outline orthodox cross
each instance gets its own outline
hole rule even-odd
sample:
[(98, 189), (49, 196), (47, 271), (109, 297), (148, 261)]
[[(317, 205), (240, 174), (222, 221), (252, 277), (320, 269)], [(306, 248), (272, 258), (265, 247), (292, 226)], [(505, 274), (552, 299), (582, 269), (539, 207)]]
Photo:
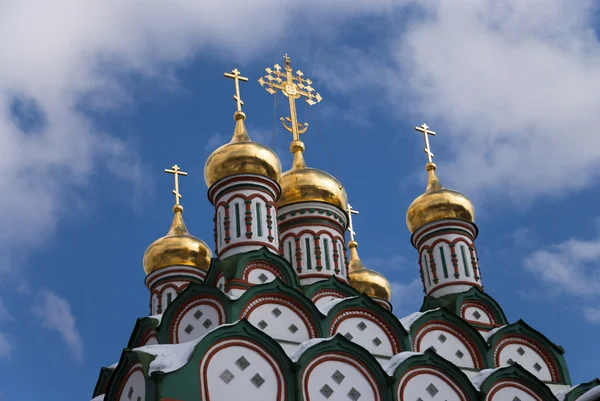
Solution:
[(427, 155), (429, 164), (430, 163), (432, 163), (432, 159), (434, 155), (431, 151), (429, 141), (429, 135), (435, 136), (437, 134), (434, 132), (429, 130), (429, 127), (424, 122), (421, 126), (417, 127), (415, 127), (415, 131), (416, 130), (423, 133), (425, 141), (425, 148), (424, 150)]
[(224, 76), (233, 79), (235, 83), (235, 94), (233, 98), (237, 103), (237, 111), (240, 112), (242, 111), (242, 107), (244, 104), (241, 99), (239, 85), (239, 81), (248, 82), (248, 78), (240, 75), (240, 71), (236, 68), (230, 73), (224, 73)]
[(179, 191), (179, 182), (178, 177), (179, 175), (183, 176), (187, 176), (187, 172), (185, 172), (181, 171), (179, 166), (177, 165), (173, 165), (171, 169), (165, 169), (166, 174), (167, 173), (174, 174), (175, 186), (175, 190), (174, 188), (173, 193), (175, 196), (176, 200), (176, 204), (179, 205), (179, 201), (182, 196)]
[[(322, 99), (321, 95), (312, 88), (312, 82), (309, 78), (304, 78), (304, 74), (299, 69), (293, 76), (290, 57), (286, 54), (284, 57), (284, 70), (282, 73), (280, 64), (275, 64), (273, 68), (266, 68), (267, 75), (263, 77), (259, 78), (258, 82), (271, 94), (275, 94), (279, 89), (289, 99), (290, 117), (281, 118), (282, 124), (286, 130), (293, 134), (293, 141), (299, 141), (299, 135), (305, 133), (308, 127), (307, 123), (302, 124), (298, 122), (296, 107), (296, 100), (304, 96), (306, 102), (311, 106), (321, 101)], [(290, 125), (286, 125), (286, 120)]]
[(350, 204), (347, 205), (347, 210), (349, 222), (348, 232), (350, 233), (351, 241), (354, 241), (355, 233), (353, 229), (353, 222), (352, 215), (355, 214), (359, 214), (359, 212), (360, 211), (354, 210)]

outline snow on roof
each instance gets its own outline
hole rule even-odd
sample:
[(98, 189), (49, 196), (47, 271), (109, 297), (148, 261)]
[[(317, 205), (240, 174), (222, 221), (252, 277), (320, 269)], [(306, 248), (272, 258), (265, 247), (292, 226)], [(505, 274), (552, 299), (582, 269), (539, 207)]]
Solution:
[(332, 308), (341, 302), (342, 302), (349, 299), (356, 298), (357, 298), (355, 295), (354, 297), (340, 298), (336, 298), (325, 304), (317, 307), (322, 314), (327, 315)]
[(223, 324), (209, 331), (203, 335), (189, 342), (177, 344), (156, 344), (144, 346), (133, 349), (133, 351), (142, 352), (155, 356), (155, 358), (150, 364), (148, 374), (158, 371), (165, 373), (169, 373), (178, 370), (187, 364), (197, 344), (201, 342), (204, 337), (213, 331), (226, 326), (233, 326), (238, 322), (227, 324)]
[(491, 374), (500, 369), (503, 369), (503, 367), (497, 367), (499, 368), (486, 369), (480, 370), (476, 375), (471, 378), (471, 381), (474, 387), (479, 391), (481, 385)]
[(104, 401), (105, 395), (106, 394), (102, 394), (100, 395), (99, 395), (93, 398), (91, 401)]
[(499, 327), (492, 330), (487, 333), (483, 334), (483, 336), (486, 342), (488, 341), (491, 336), (492, 336), (497, 332), (503, 328), (507, 326), (505, 325), (500, 327)]
[(154, 315), (150, 315), (149, 317), (154, 319), (157, 320), (158, 320), (158, 325), (160, 325), (162, 320), (162, 316), (164, 315), (161, 314), (158, 314)]
[(558, 401), (564, 401), (564, 398), (565, 400), (567, 394), (568, 394), (580, 385), (577, 385), (575, 386), (565, 390), (563, 390), (555, 394), (554, 394)]
[(329, 337), (327, 338), (316, 338), (305, 341), (300, 344), (295, 348), (288, 351), (287, 355), (293, 362), (297, 362), (300, 358), (302, 354), (312, 347), (322, 342), (331, 340), (334, 337)]
[(423, 355), (423, 353), (417, 352), (410, 352), (406, 351), (394, 355), (384, 367), (384, 369), (389, 376), (392, 376), (399, 365), (409, 358), (416, 355)]
[(410, 328), (415, 321), (417, 320), (423, 315), (427, 313), (435, 311), (440, 309), (441, 308), (438, 308), (424, 312), (415, 312), (405, 317), (400, 319), (401, 324), (402, 324), (407, 331), (410, 332)]
[(593, 388), (585, 393), (580, 397), (576, 400), (579, 401), (597, 401), (600, 397), (600, 385)]
[(113, 364), (108, 367), (108, 369), (114, 370), (118, 365), (119, 362), (117, 362)]

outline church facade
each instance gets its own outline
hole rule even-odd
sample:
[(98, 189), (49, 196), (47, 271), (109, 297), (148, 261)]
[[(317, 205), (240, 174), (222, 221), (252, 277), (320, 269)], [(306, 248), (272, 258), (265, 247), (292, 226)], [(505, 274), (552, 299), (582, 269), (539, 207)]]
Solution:
[(144, 256), (145, 283), (150, 293), (149, 316), (139, 318), (117, 364), (101, 368), (92, 401), (228, 401), (232, 400), (297, 401), (591, 401), (600, 399), (599, 379), (572, 386), (562, 348), (523, 321), (509, 321), (498, 303), (483, 290), (481, 269), (475, 243), (478, 232), (473, 205), (465, 195), (441, 186), (427, 138), (434, 133), (425, 124), (415, 128), (423, 133), (426, 145), (428, 182), (425, 192), (415, 199), (407, 211), (407, 224), (418, 259), (418, 268), (425, 296), (420, 311), (399, 319), (392, 313), (391, 286), (383, 275), (362, 265), (351, 219), (357, 213), (349, 204), (344, 186), (327, 172), (308, 167), (304, 159), (305, 146), (299, 137), (309, 126), (298, 122), (295, 101), (304, 100), (312, 105), (322, 100), (302, 71), (294, 73), (287, 55), (283, 67), (275, 64), (259, 82), (270, 94), (282, 93), (289, 101), (290, 114), (281, 123), (294, 136), (290, 148), (294, 156), (291, 170), (283, 172), (278, 156), (271, 149), (249, 139), (238, 83), (246, 80), (236, 69), (224, 76), (234, 79), (237, 108), (233, 138), (210, 155), (204, 169), (209, 201), (214, 205), (214, 248), (190, 234), (183, 220), (183, 207), (179, 201), (179, 177), (186, 174), (176, 165), (165, 171), (175, 175), (175, 201), (173, 221), (167, 234), (150, 245)]

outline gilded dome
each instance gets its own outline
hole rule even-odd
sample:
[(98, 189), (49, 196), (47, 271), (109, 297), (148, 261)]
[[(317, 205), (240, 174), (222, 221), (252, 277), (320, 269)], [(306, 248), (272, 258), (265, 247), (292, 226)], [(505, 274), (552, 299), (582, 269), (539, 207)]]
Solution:
[(434, 163), (427, 163), (426, 168), (428, 172), (428, 184), (425, 192), (414, 200), (408, 209), (406, 217), (406, 221), (409, 231), (413, 233), (428, 223), (444, 219), (458, 219), (474, 223), (475, 219), (475, 213), (473, 205), (466, 196), (456, 191), (444, 188), (441, 184), (435, 173), (436, 167)]
[(223, 178), (237, 174), (246, 173), (262, 175), (278, 181), (281, 175), (281, 163), (276, 153), (269, 148), (259, 143), (252, 141), (248, 134), (244, 123), (245, 115), (243, 112), (235, 112), (234, 117), (236, 124), (233, 137), (231, 141), (215, 150), (208, 158), (205, 165), (204, 174), (206, 184), (209, 188), (216, 182)]
[(368, 269), (364, 266), (358, 255), (357, 248), (358, 245), (356, 241), (351, 241), (347, 244), (350, 250), (350, 259), (348, 269), (349, 281), (350, 285), (358, 291), (371, 297), (381, 299), (389, 302), (391, 298), (391, 285), (384, 275), (376, 271)]
[(183, 206), (179, 205), (175, 205), (173, 209), (175, 214), (170, 228), (166, 236), (158, 239), (149, 246), (144, 255), (143, 262), (145, 272), (147, 275), (157, 270), (165, 267), (178, 265), (195, 267), (202, 270), (207, 271), (209, 267), (212, 256), (212, 251), (206, 243), (199, 239), (189, 234), (182, 217)]

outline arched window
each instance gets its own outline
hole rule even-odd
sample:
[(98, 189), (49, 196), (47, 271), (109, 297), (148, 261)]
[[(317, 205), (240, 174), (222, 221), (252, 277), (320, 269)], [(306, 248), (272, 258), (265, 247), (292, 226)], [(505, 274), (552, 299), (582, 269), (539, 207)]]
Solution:
[(128, 373), (124, 382), (121, 387), (118, 397), (119, 401), (145, 401), (145, 378), (143, 373), (142, 366), (138, 363), (133, 366)]

